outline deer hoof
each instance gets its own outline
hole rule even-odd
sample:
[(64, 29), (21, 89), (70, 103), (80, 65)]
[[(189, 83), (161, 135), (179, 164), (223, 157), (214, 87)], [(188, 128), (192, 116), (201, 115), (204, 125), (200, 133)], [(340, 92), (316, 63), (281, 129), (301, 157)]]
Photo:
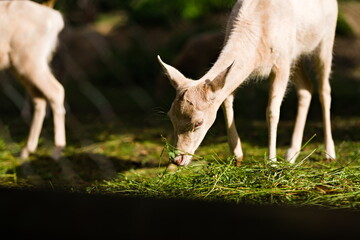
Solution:
[(235, 162), (235, 166), (237, 167), (241, 166), (241, 163), (243, 159), (243, 156), (239, 157), (238, 157)]
[(21, 152), (20, 154), (20, 158), (25, 159), (27, 159), (29, 157), (30, 153), (30, 151), (26, 148), (28, 147), (24, 147)]
[(52, 156), (51, 156), (53, 160), (59, 160), (61, 156), (64, 149), (64, 147), (56, 146), (53, 150)]

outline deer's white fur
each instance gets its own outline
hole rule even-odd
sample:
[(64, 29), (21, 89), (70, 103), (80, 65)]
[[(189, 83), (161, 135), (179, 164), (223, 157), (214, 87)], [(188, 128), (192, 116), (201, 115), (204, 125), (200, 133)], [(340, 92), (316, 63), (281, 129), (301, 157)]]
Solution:
[[(276, 136), (280, 113), (280, 107), (291, 76), (297, 88), (298, 100), (298, 111), (290, 149), (287, 154), (287, 160), (294, 162), (300, 150), (302, 141), (304, 128), (312, 94), (312, 85), (304, 70), (304, 66), (302, 60), (303, 56), (311, 56), (314, 66), (319, 78), (319, 93), (322, 109), (324, 124), (326, 159), (335, 159), (335, 148), (331, 133), (330, 114), (330, 107), (331, 101), (329, 79), (331, 70), (332, 54), (338, 9), (337, 0), (238, 0), (234, 6), (228, 22), (224, 46), (217, 60), (209, 71), (203, 77), (196, 81), (186, 78), (177, 70), (159, 60), (174, 87), (177, 91), (177, 96), (170, 110), (169, 114), (174, 126), (177, 147), (183, 152), (174, 159), (175, 164), (186, 165), (190, 162), (191, 156), (200, 144), (207, 131), (214, 122), (218, 108), (222, 105), (226, 118), (230, 148), (240, 161), (243, 157), (240, 140), (235, 125), (233, 107), (233, 93), (244, 81), (253, 75), (269, 76), (270, 86), (268, 107), (266, 113), (268, 125), (268, 158), (276, 162)], [(200, 127), (193, 126), (198, 121), (202, 121)]]
[(64, 147), (66, 143), (65, 134), (65, 127), (64, 90), (63, 86), (56, 80), (51, 71), (48, 64), (57, 45), (58, 35), (64, 26), (63, 18), (59, 12), (48, 7), (29, 1), (0, 1), (0, 70), (10, 68), (15, 74), (28, 91), (32, 98), (34, 105), (34, 111), (33, 118), (27, 143), (23, 149), (21, 155), (24, 158), (36, 150), (46, 111), (46, 102), (49, 102), (53, 113), (54, 123), (55, 145), (54, 158), (58, 158), (61, 151)]

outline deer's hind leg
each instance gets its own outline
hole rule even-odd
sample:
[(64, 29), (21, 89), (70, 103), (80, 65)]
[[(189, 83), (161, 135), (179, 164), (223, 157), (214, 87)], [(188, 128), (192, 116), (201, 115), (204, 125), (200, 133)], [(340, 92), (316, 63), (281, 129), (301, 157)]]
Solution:
[(29, 83), (25, 81), (20, 81), (22, 82), (29, 93), (32, 99), (33, 103), (33, 116), (30, 128), (30, 130), (28, 138), (26, 145), (22, 150), (21, 154), (21, 158), (28, 158), (29, 154), (30, 154), (36, 151), (38, 144), (39, 137), (42, 129), (43, 123), (46, 113), (46, 100), (43, 94), (37, 89)]
[(334, 141), (333, 140), (331, 126), (331, 88), (329, 80), (331, 72), (333, 43), (334, 41), (332, 36), (331, 38), (325, 39), (320, 43), (315, 59), (317, 62), (317, 68), (319, 84), (318, 89), (320, 101), (322, 109), (323, 121), (323, 125), (325, 145), (325, 158), (328, 160), (332, 160), (336, 158)]
[(25, 157), (36, 149), (38, 139), (45, 114), (47, 100), (49, 103), (53, 114), (54, 126), (54, 137), (55, 147), (52, 158), (58, 159), (62, 151), (66, 144), (65, 129), (65, 113), (64, 102), (65, 92), (63, 87), (55, 78), (48, 67), (43, 65), (43, 66), (34, 67), (32, 72), (22, 73), (21, 78), (29, 90), (30, 94), (33, 96), (34, 108), (34, 115), (27, 146), (22, 155)]

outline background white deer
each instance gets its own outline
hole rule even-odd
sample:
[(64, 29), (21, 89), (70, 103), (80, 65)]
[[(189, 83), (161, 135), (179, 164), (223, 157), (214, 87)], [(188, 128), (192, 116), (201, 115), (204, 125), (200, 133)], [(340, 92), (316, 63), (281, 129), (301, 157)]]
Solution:
[(313, 61), (319, 80), (319, 95), (322, 106), (326, 159), (335, 159), (335, 149), (331, 131), (330, 114), (331, 97), (330, 92), (329, 77), (331, 70), (332, 54), (338, 10), (337, 1), (333, 0), (238, 0), (234, 6), (228, 22), (224, 46), (219, 57), (210, 70), (200, 79), (196, 81), (187, 78), (176, 69), (164, 63), (158, 58), (176, 91), (177, 95), (169, 112), (169, 116), (173, 124), (175, 137), (175, 147), (182, 151), (172, 160), (177, 165), (187, 165), (209, 129), (215, 120), (217, 111), (222, 104), (225, 116), (230, 148), (237, 158), (239, 163), (243, 157), (240, 139), (235, 126), (233, 106), (233, 93), (246, 80), (253, 75), (270, 76), (269, 100), (266, 114), (268, 125), (268, 156), (270, 160), (276, 161), (276, 136), (280, 113), (280, 108), (290, 77), (297, 87), (298, 103), (298, 110), (291, 145), (286, 157), (288, 161), (294, 162), (300, 151), (305, 124), (312, 94), (312, 84), (305, 71), (303, 61), (303, 56), (310, 56)]
[[(64, 22), (60, 13), (46, 6), (29, 1), (0, 1), (0, 70), (5, 69), (10, 69), (18, 78), (28, 91), (34, 104), (34, 112), (27, 143), (21, 153), (21, 157), (26, 158), (28, 155), (36, 150), (44, 119), (46, 112), (46, 103), (49, 102), (53, 113), (54, 122), (55, 146), (53, 156), (55, 159), (59, 158), (61, 151), (66, 146), (65, 130), (64, 88), (56, 79), (53, 75), (48, 64), (56, 47), (59, 33), (64, 28)], [(50, 7), (55, 1), (49, 1)]]

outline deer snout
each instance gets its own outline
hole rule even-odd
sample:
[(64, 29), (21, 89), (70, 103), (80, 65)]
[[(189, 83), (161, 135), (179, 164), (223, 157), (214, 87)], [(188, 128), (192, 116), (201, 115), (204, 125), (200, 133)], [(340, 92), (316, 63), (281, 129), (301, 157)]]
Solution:
[(192, 156), (184, 154), (179, 154), (181, 155), (177, 155), (173, 160), (173, 163), (179, 166), (186, 166), (190, 163)]

